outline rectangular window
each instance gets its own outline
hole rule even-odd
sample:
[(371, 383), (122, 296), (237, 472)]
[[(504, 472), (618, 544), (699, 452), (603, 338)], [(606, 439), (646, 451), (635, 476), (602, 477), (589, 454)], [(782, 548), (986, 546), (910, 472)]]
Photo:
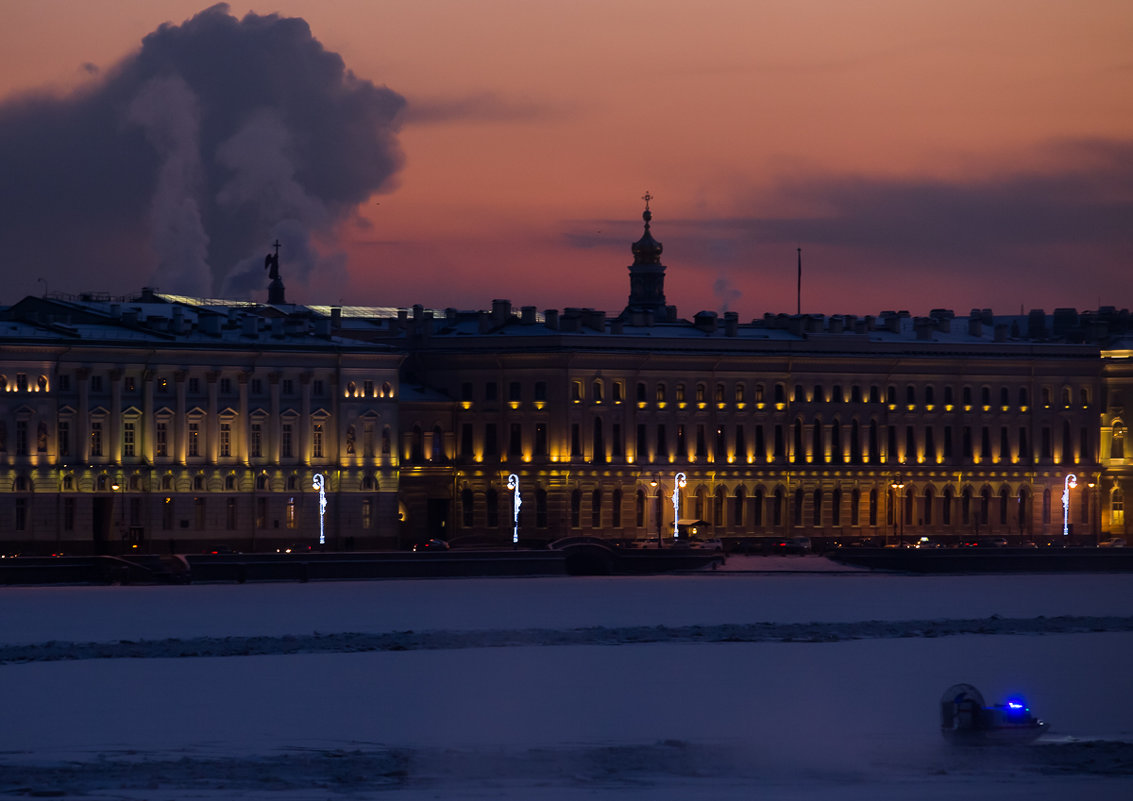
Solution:
[(191, 421), (188, 425), (189, 440), (188, 438), (188, 456), (192, 457), (196, 457), (200, 456), (200, 432), (199, 423)]
[(232, 383), (231, 378), (225, 377), (220, 380), (220, 390), (221, 394), (228, 395), (232, 393)]
[(99, 421), (93, 421), (91, 424), (90, 437), (90, 455), (94, 457), (100, 457), (103, 455), (102, 442), (102, 423)]
[(163, 498), (161, 512), (161, 523), (162, 529), (167, 531), (173, 529), (174, 505), (172, 497), (167, 496)]
[(485, 384), (485, 401), (496, 401), (498, 398), (498, 386), (496, 382), (492, 381)]
[(315, 458), (322, 458), (324, 455), (323, 440), (323, 423), (314, 423), (312, 431), (312, 456)]
[(28, 453), (28, 423), (24, 420), (19, 420), (16, 424), (16, 455), (25, 457)]
[(461, 439), (460, 454), (462, 458), (468, 459), (472, 458), (474, 451), (473, 425), (470, 423), (461, 423)]
[(363, 397), (374, 397), (374, 382), (371, 380), (365, 380), (363, 383)]
[(165, 422), (157, 422), (155, 429), (155, 455), (159, 457), (168, 457), (168, 424)]
[(261, 458), (263, 455), (263, 448), (262, 450), (263, 438), (262, 425), (259, 423), (251, 423), (251, 431), (250, 454), (253, 458)]
[(205, 529), (206, 515), (206, 499), (202, 497), (198, 497), (194, 499), (194, 528), (200, 532)]
[(221, 423), (219, 430), (219, 457), (231, 457), (231, 427), (230, 423)]
[(325, 393), (325, 385), (323, 380), (313, 380), (313, 395), (317, 397), (322, 397)]
[(58, 444), (58, 454), (62, 457), (67, 457), (71, 455), (71, 447), (70, 424), (68, 420), (59, 421), (57, 430)]
[(613, 423), (611, 431), (611, 454), (613, 458), (622, 458), (624, 455), (624, 449), (621, 423)]
[(535, 383), (534, 390), (534, 401), (545, 402), (547, 398), (547, 385), (545, 381), (539, 381)]
[(494, 457), (498, 456), (499, 450), (497, 427), (496, 423), (487, 423), (485, 426), (485, 432), (484, 453), (486, 457)]
[(282, 393), (289, 396), (294, 395), (294, 383), (293, 379), (282, 379)]
[(26, 498), (17, 498), (15, 501), (15, 523), (14, 527), (16, 531), (26, 531), (27, 527), (27, 519), (28, 507)]
[(366, 457), (374, 457), (374, 423), (366, 421), (363, 425), (363, 455)]
[(262, 379), (256, 378), (251, 380), (251, 391), (253, 395), (263, 395), (263, 386)]
[(237, 502), (235, 498), (228, 498), (226, 501), (226, 528), (229, 530), (235, 530), (237, 527)]
[(285, 524), (288, 529), (295, 529), (297, 526), (297, 511), (296, 502), (294, 497), (290, 497), (286, 503), (285, 514)]
[(136, 424), (133, 422), (125, 422), (123, 426), (123, 446), (122, 453), (123, 457), (135, 457), (136, 433)]
[(522, 427), (520, 423), (512, 422), (509, 428), (509, 457), (517, 459), (522, 458)]
[(102, 380), (102, 376), (95, 375), (90, 377), (90, 388), (92, 392), (101, 392), (103, 388)]
[(580, 424), (576, 423), (571, 423), (571, 457), (582, 456), (581, 439), (581, 433)]
[(267, 503), (267, 499), (263, 497), (256, 498), (256, 512), (255, 527), (258, 529), (266, 528)]
[(291, 423), (283, 423), (281, 429), (281, 456), (284, 458), (293, 458), (293, 428)]
[(199, 378), (195, 377), (191, 377), (188, 381), (188, 392), (191, 394), (200, 394), (200, 382)]
[(548, 455), (547, 424), (543, 423), (537, 423), (535, 427), (535, 455), (544, 457)]
[(362, 500), (361, 515), (361, 527), (366, 530), (373, 528), (373, 503), (372, 499), (367, 498)]
[(646, 425), (642, 423), (637, 423), (636, 450), (636, 458), (639, 463), (647, 460), (648, 451), (647, 444), (647, 430)]
[(63, 499), (63, 529), (66, 531), (73, 531), (75, 527), (75, 498), (68, 497)]
[(58, 389), (62, 392), (70, 392), (71, 388), (71, 376), (68, 374), (63, 374), (58, 376)]

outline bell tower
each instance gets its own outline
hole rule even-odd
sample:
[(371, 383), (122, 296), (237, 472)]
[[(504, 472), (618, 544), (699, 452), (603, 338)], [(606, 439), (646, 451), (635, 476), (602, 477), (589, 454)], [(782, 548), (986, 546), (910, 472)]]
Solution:
[(667, 312), (664, 291), (664, 279), (665, 267), (661, 262), (662, 244), (653, 238), (650, 229), (652, 214), (649, 205), (653, 197), (648, 191), (642, 198), (645, 202), (645, 209), (642, 216), (644, 221), (644, 235), (631, 248), (635, 262), (628, 268), (630, 275), (630, 293), (624, 314), (650, 312), (658, 319), (663, 319)]

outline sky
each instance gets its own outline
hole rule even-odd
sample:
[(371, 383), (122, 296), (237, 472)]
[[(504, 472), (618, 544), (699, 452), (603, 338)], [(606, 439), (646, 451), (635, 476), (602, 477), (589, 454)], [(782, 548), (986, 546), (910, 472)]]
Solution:
[(872, 314), (886, 309), (1018, 312), (1032, 309), (1128, 307), (1133, 248), (1133, 5), (1126, 0), (707, 0), (694, 4), (678, 0), (418, 0), (277, 0), (273, 5), (141, 0), (0, 2), (0, 238), (5, 304), (42, 292), (128, 294), (148, 285), (170, 292), (266, 301), (265, 255), (280, 242), (280, 269), (291, 303), (486, 308), (495, 297), (544, 308), (589, 307), (617, 313), (626, 305), (631, 243), (642, 234), (643, 194), (652, 194), (652, 234), (663, 243), (667, 299), (686, 318), (703, 309), (739, 312), (741, 321), (779, 313)]

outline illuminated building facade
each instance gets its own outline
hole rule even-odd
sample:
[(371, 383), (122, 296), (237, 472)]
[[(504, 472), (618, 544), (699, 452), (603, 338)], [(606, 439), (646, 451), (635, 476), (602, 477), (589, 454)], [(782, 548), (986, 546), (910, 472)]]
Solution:
[(803, 535), (819, 540), (938, 538), (947, 542), (985, 535), (1040, 542), (1061, 536), (1063, 479), (1076, 473), (1070, 515), (1075, 535), (1083, 539), (1126, 535), (1125, 496), (1133, 487), (1133, 446), (1124, 444), (1133, 395), (1133, 360), (1128, 311), (1060, 311), (1003, 317), (981, 309), (961, 318), (944, 309), (920, 318), (889, 311), (875, 317), (772, 315), (741, 323), (735, 313), (702, 312), (684, 320), (665, 302), (661, 244), (652, 238), (648, 208), (644, 236), (633, 245), (628, 306), (616, 316), (589, 309), (516, 310), (504, 299), (481, 311), (263, 305), (176, 297), (145, 291), (135, 298), (27, 298), (6, 310), (0, 341), (0, 519), (7, 552), (176, 551), (223, 545), (252, 550), (312, 542), (320, 529), (312, 475), (326, 475), (328, 548), (400, 547), (430, 537), (511, 544), (514, 473), (522, 492), (519, 539), (544, 541), (574, 535), (635, 539), (673, 530), (671, 496), (677, 472), (688, 476), (680, 495), (682, 517), (707, 521), (714, 535), (728, 538)]

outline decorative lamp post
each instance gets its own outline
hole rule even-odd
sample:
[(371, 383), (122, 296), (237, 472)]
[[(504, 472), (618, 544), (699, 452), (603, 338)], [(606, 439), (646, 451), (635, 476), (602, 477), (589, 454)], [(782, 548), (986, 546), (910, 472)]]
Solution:
[(313, 488), (319, 491), (319, 517), (320, 525), (319, 542), (320, 546), (325, 544), (324, 523), (324, 519), (327, 502), (325, 492), (325, 481), (324, 476), (320, 473), (316, 473), (313, 477)]
[(675, 475), (673, 491), (671, 497), (674, 513), (674, 540), (679, 539), (679, 521), (680, 489), (684, 488), (687, 484), (687, 476), (682, 472)]
[(662, 509), (660, 481), (656, 473), (650, 482), (650, 486), (657, 489), (656, 500), (656, 524), (658, 544), (659, 550), (662, 546)]
[(895, 502), (894, 515), (894, 529), (897, 535), (897, 541), (898, 547), (903, 543), (903, 522), (902, 517), (904, 513), (901, 502), (901, 493), (905, 486), (902, 478), (899, 474), (896, 479), (891, 483), (891, 487), (894, 491)]
[(1068, 474), (1064, 480), (1064, 490), (1062, 495), (1063, 513), (1064, 520), (1063, 529), (1063, 536), (1069, 536), (1069, 530), (1070, 489), (1077, 486), (1077, 479), (1075, 474)]
[(508, 478), (507, 488), (513, 491), (513, 545), (518, 545), (518, 521), (520, 510), (522, 503), (521, 493), (519, 487), (519, 480), (517, 474), (510, 474)]

